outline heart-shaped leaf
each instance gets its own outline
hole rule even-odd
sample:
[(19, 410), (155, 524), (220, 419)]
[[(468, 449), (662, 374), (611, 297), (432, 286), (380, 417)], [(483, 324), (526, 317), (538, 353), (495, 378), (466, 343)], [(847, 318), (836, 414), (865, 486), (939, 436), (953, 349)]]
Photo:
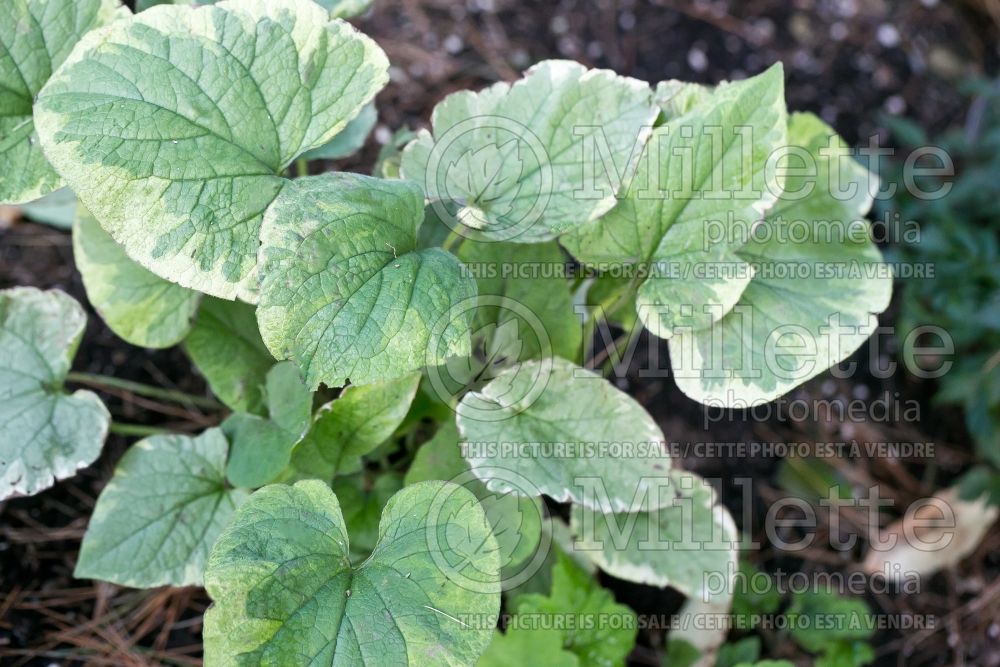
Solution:
[(390, 498), (403, 487), (402, 476), (394, 472), (387, 472), (377, 476), (373, 481), (369, 475), (362, 473), (338, 478), (332, 483), (332, 488), (341, 504), (347, 529), (351, 537), (350, 548), (352, 563), (359, 564), (365, 560), (375, 548), (379, 538), (379, 527), (381, 515)]
[(363, 147), (378, 120), (378, 114), (374, 103), (369, 103), (329, 142), (302, 155), (302, 158), (307, 160), (324, 159), (334, 160), (352, 155)]
[(725, 508), (717, 503), (715, 492), (707, 482), (690, 473), (674, 469), (651, 493), (668, 500), (658, 510), (629, 513), (612, 512), (608, 505), (597, 511), (579, 506), (572, 507), (571, 526), (575, 538), (574, 549), (590, 557), (601, 569), (618, 578), (658, 587), (671, 586), (688, 596), (703, 599), (721, 598), (728, 601), (732, 594), (730, 579), (737, 566), (737, 542), (739, 538), (733, 519)]
[[(248, 664), (308, 664), (448, 666), (474, 664), (489, 642), (499, 610), (499, 562), (489, 525), (473, 495), (459, 486), (430, 481), (405, 488), (390, 499), (382, 515), (377, 544), (370, 558), (357, 568), (350, 565), (348, 534), (337, 497), (324, 483), (312, 479), (290, 486), (272, 485), (259, 490), (242, 506), (213, 549), (206, 574), (206, 588), (216, 604), (205, 615), (205, 658), (209, 667)], [(482, 585), (491, 580), (492, 586), (475, 592), (461, 586), (466, 572), (474, 570)]]
[(134, 444), (119, 461), (112, 478), (99, 497), (82, 545), (74, 576), (106, 580), (126, 586), (140, 587), (201, 585), (209, 551), (222, 530), (230, 521), (236, 509), (249, 496), (245, 490), (226, 488), (224, 473), (228, 444), (220, 429), (210, 429), (196, 437), (177, 435), (154, 436)]
[(690, 108), (654, 130), (625, 197), (603, 219), (573, 229), (560, 240), (581, 261), (596, 265), (634, 265), (638, 282), (637, 311), (645, 326), (658, 337), (670, 338), (678, 328), (699, 329), (709, 326), (731, 309), (752, 277), (751, 267), (735, 254), (751, 227), (776, 200), (784, 181), (770, 158), (775, 151), (787, 144), (783, 73), (780, 63), (757, 77), (733, 83), (723, 83)]
[(789, 143), (806, 151), (817, 167), (812, 174), (800, 169), (786, 181), (787, 194), (782, 196), (757, 233), (737, 253), (758, 270), (732, 311), (708, 329), (684, 332), (670, 340), (671, 362), (678, 386), (691, 398), (709, 404), (749, 406), (771, 400), (849, 357), (877, 328), (877, 315), (889, 305), (893, 280), (869, 234), (864, 216), (872, 204), (873, 176), (849, 156), (849, 149), (830, 127), (811, 114), (794, 114), (789, 121)]
[(224, 422), (223, 427), (233, 445), (226, 471), (227, 478), (237, 487), (256, 488), (274, 480), (288, 465), (292, 448), (307, 434), (312, 416), (312, 392), (305, 387), (294, 364), (287, 362), (281, 362), (272, 367), (266, 378), (265, 389), (268, 417), (264, 418), (253, 414), (239, 413), (232, 415)]
[(135, 260), (161, 277), (218, 297), (254, 300), (256, 256), (263, 213), (287, 181), (280, 174), (297, 156), (334, 138), (387, 81), (387, 59), (375, 44), (342, 21), (329, 19), (326, 11), (308, 0), (241, 0), (205, 7), (159, 6), (86, 35), (38, 96), (34, 115), (45, 154), (91, 212)]
[[(542, 500), (536, 497), (524, 497), (513, 491), (502, 493), (490, 491), (482, 482), (468, 474), (470, 467), (462, 457), (457, 428), (452, 420), (442, 425), (434, 436), (420, 447), (405, 477), (406, 484), (410, 485), (429, 480), (439, 480), (460, 483), (478, 498), (487, 516), (498, 544), (505, 589), (512, 584), (519, 583), (535, 571), (536, 558), (544, 558), (547, 554), (538, 552), (547, 519)], [(541, 550), (548, 549), (547, 540)]]
[(257, 326), (255, 308), (247, 304), (204, 297), (191, 331), (184, 341), (185, 350), (207, 381), (213, 393), (234, 411), (262, 415), (266, 413), (264, 390), (267, 373), (276, 362), (261, 339)]
[[(623, 174), (630, 175), (659, 110), (652, 104), (652, 92), (646, 83), (617, 75), (607, 70), (589, 70), (576, 62), (555, 60), (538, 63), (515, 84), (499, 83), (478, 93), (463, 91), (449, 96), (435, 107), (432, 117), (433, 133), (423, 130), (405, 150), (402, 161), (403, 176), (420, 181), (431, 200), (462, 206), (451, 225), (480, 230), (486, 238), (524, 243), (550, 239), (572, 227), (599, 217), (613, 207)], [(603, 168), (600, 155), (614, 163), (609, 169)]]
[(0, 500), (15, 494), (34, 494), (73, 474), (97, 458), (109, 429), (110, 415), (98, 396), (88, 391), (78, 391), (70, 395), (63, 393), (62, 387), (85, 328), (86, 316), (79, 304), (63, 292), (56, 290), (44, 292), (34, 288), (14, 288), (0, 291)]
[(181, 341), (188, 333), (200, 300), (198, 293), (165, 280), (147, 270), (129, 258), (122, 247), (104, 230), (92, 215), (81, 206), (73, 230), (74, 261), (83, 279), (88, 298), (108, 326), (121, 338), (134, 345), (153, 348), (171, 347)]
[(516, 599), (516, 612), (528, 618), (582, 618), (603, 619), (605, 622), (569, 624), (563, 630), (563, 645), (579, 657), (581, 667), (624, 666), (626, 658), (633, 648), (638, 630), (638, 618), (629, 607), (616, 603), (613, 595), (594, 580), (592, 574), (584, 569), (569, 556), (557, 550), (556, 563), (553, 567), (551, 589), (548, 595), (526, 594)]
[(0, 6), (0, 160), (4, 165), (3, 177), (0, 181), (0, 205), (28, 202), (53, 191), (61, 184), (60, 178), (48, 163), (40, 148), (32, 113), (34, 99), (52, 74), (67, 57), (76, 43), (90, 30), (128, 13), (117, 0), (5, 0)]
[(540, 492), (560, 501), (570, 501), (600, 510), (605, 499), (615, 511), (654, 506), (655, 498), (646, 492), (651, 480), (669, 474), (670, 460), (665, 448), (663, 435), (653, 418), (633, 399), (597, 374), (560, 359), (527, 362), (505, 371), (479, 391), (466, 394), (457, 408), (457, 423), (465, 448), (464, 455), (475, 474), (488, 485), (503, 487), (502, 473), (508, 471), (530, 481)]
[(293, 450), (291, 462), (299, 475), (328, 480), (337, 475), (351, 474), (361, 470), (363, 457), (391, 437), (406, 416), (420, 383), (420, 375), (416, 373), (397, 379), (345, 388), (340, 396), (320, 409), (307, 435)]
[(349, 173), (329, 173), (322, 176), (298, 179), (288, 185), (267, 212), (262, 233), (260, 302), (257, 315), (263, 339), (275, 357), (297, 361), (310, 387), (368, 383), (403, 376), (424, 366), (470, 352), (469, 315), (448, 316), (452, 305), (475, 296), (476, 285), (454, 256), (440, 249), (416, 250), (416, 230), (423, 218), (423, 194), (412, 182), (383, 180)]
[(553, 355), (574, 359), (579, 353), (582, 337), (582, 327), (575, 311), (566, 269), (567, 257), (555, 242), (528, 245), (492, 242), (478, 242), (470, 239), (463, 242), (457, 255), (477, 279), (479, 302), (473, 326), (474, 331), (503, 330), (504, 323), (515, 322), (515, 326), (508, 328), (513, 333), (513, 340), (499, 341), (495, 333), (486, 344), (492, 361), (499, 362), (501, 357), (510, 362)]

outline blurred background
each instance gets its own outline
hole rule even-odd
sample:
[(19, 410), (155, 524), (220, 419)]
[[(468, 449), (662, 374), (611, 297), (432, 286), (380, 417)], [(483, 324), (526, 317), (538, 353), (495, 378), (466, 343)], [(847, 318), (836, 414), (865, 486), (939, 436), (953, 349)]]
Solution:
[[(898, 181), (902, 162), (911, 149), (930, 144), (947, 150), (957, 166), (950, 195), (930, 203), (901, 195), (879, 203), (872, 216), (896, 215), (919, 223), (919, 239), (882, 244), (890, 260), (935, 266), (935, 278), (900, 279), (883, 323), (896, 329), (876, 349), (886, 362), (897, 361), (906, 332), (931, 323), (947, 331), (955, 343), (954, 367), (940, 380), (922, 379), (908, 367), (883, 379), (864, 372), (842, 380), (826, 374), (795, 391), (795, 395), (847, 402), (886, 399), (894, 406), (917, 406), (915, 414), (894, 410), (883, 420), (843, 420), (833, 413), (807, 416), (730, 414), (718, 420), (678, 392), (671, 379), (647, 379), (628, 373), (627, 388), (657, 417), (669, 439), (680, 442), (827, 441), (934, 442), (934, 457), (691, 459), (684, 465), (709, 477), (752, 476), (752, 495), (722, 484), (723, 497), (745, 534), (760, 537), (763, 512), (774, 498), (792, 493), (814, 503), (834, 483), (859, 496), (876, 483), (902, 506), (952, 487), (965, 498), (1000, 503), (1000, 108), (1000, 0), (722, 0), (682, 1), (376, 0), (375, 8), (354, 23), (382, 46), (393, 64), (390, 83), (377, 99), (379, 122), (362, 153), (328, 166), (367, 172), (398, 129), (426, 127), (432, 107), (450, 92), (518, 78), (520, 71), (545, 58), (567, 58), (653, 82), (673, 78), (708, 83), (754, 75), (778, 60), (785, 64), (788, 108), (818, 113), (852, 145), (865, 145), (873, 135), (900, 152), (880, 167), (885, 182)], [(134, 591), (70, 577), (88, 514), (126, 444), (114, 437), (98, 464), (42, 495), (0, 503), (0, 665), (200, 665), (200, 615), (208, 601), (201, 589)], [(995, 513), (983, 502), (965, 521), (980, 528), (967, 554), (925, 578), (919, 594), (874, 590), (849, 602), (790, 596), (738, 596), (737, 611), (789, 615), (853, 604), (878, 616), (936, 618), (934, 628), (882, 629), (839, 637), (838, 651), (817, 649), (810, 639), (763, 626), (734, 632), (717, 665), (724, 667), (758, 656), (830, 667), (876, 664), (1000, 666), (1000, 533), (994, 525)], [(59, 287), (83, 299), (68, 233), (32, 222), (32, 212), (8, 209), (0, 213), (0, 286)], [(78, 367), (197, 392), (205, 389), (181, 351), (145, 351), (127, 347), (92, 316)], [(745, 555), (747, 572), (858, 571), (865, 545), (846, 552), (828, 549), (830, 525), (823, 525), (815, 547), (791, 556), (768, 546)], [(164, 415), (161, 407), (123, 391), (109, 401), (113, 411), (139, 424), (178, 420), (200, 429), (210, 424), (202, 414)], [(639, 614), (673, 613), (682, 603), (681, 597), (603, 578), (602, 582)], [(664, 630), (641, 631), (631, 665), (680, 665), (664, 654)], [(885, 512), (883, 529), (900, 517)]]

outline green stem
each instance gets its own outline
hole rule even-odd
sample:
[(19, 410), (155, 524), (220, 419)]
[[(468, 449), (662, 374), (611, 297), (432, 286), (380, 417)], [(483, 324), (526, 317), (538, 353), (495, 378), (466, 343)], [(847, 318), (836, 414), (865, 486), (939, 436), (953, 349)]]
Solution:
[(605, 376), (609, 376), (618, 366), (634, 345), (644, 328), (640, 321), (637, 318), (630, 329), (625, 336), (620, 337), (613, 342), (614, 348), (602, 365), (602, 369)]
[(303, 177), (309, 175), (308, 166), (308, 160), (304, 158), (300, 158), (295, 161), (295, 165), (296, 177)]
[(98, 388), (109, 388), (122, 390), (150, 398), (200, 407), (213, 410), (224, 409), (223, 405), (212, 399), (193, 395), (180, 391), (160, 388), (140, 383), (98, 374), (72, 372), (66, 375), (66, 380), (70, 382), (92, 386)]
[(135, 424), (112, 422), (109, 429), (111, 433), (124, 436), (133, 436), (144, 437), (171, 433), (168, 430), (156, 427)]
[(606, 318), (606, 313), (614, 311), (626, 302), (626, 299), (634, 298), (638, 284), (637, 280), (633, 279), (622, 293), (612, 294), (591, 308), (583, 331), (582, 362), (584, 366), (592, 356), (591, 348), (596, 327), (599, 321)]
[(449, 252), (456, 253), (458, 248), (464, 240), (465, 236), (459, 233), (458, 229), (452, 229), (442, 244), (443, 249)]

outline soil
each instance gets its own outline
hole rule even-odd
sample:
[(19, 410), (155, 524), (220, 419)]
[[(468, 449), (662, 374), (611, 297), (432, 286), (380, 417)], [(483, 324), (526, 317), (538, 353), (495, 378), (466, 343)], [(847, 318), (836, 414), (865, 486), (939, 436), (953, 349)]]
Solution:
[[(885, 0), (765, 0), (633, 1), (385, 0), (356, 24), (380, 43), (393, 63), (392, 81), (378, 99), (380, 119), (374, 138), (359, 155), (329, 166), (369, 172), (379, 146), (395, 128), (426, 126), (433, 105), (449, 92), (517, 78), (518, 72), (538, 60), (562, 56), (650, 81), (677, 78), (709, 83), (756, 73), (777, 60), (785, 62), (789, 108), (817, 112), (854, 145), (879, 132), (881, 114), (910, 116), (933, 133), (960, 120), (966, 110), (954, 84), (966, 76), (998, 73), (1000, 20), (994, 0), (889, 2)], [(200, 589), (137, 591), (71, 577), (87, 518), (114, 465), (131, 440), (112, 435), (99, 462), (41, 495), (0, 502), (0, 665), (200, 665), (200, 616), (209, 601)], [(648, 378), (635, 363), (620, 383), (648, 408), (677, 447), (704, 442), (933, 441), (937, 446), (934, 459), (873, 458), (838, 461), (838, 473), (858, 487), (879, 484), (903, 504), (952, 482), (970, 464), (972, 448), (960, 413), (929, 406), (934, 386), (899, 373), (886, 380), (859, 373), (845, 380), (824, 376), (795, 391), (792, 399), (869, 400), (884, 394), (920, 405), (920, 421), (850, 422), (828, 415), (716, 414), (682, 396), (670, 378)], [(959, 565), (925, 580), (920, 594), (868, 594), (870, 608), (888, 617), (932, 615), (940, 624), (930, 631), (880, 631), (874, 641), (878, 665), (1000, 665), (1000, 586), (1000, 531), (995, 526), (976, 551)], [(770, 547), (762, 532), (763, 513), (780, 492), (780, 458), (687, 455), (684, 466), (718, 480), (722, 498), (744, 531), (765, 544), (747, 557), (763, 569), (808, 572), (855, 569), (863, 547), (841, 553), (828, 547), (830, 525), (820, 526), (814, 547), (793, 556)], [(63, 289), (86, 304), (67, 233), (21, 220), (0, 229), (0, 289), (20, 284)], [(207, 390), (181, 350), (151, 351), (132, 347), (117, 339), (93, 312), (73, 370), (105, 374), (199, 394)], [(219, 417), (197, 413), (164, 414), (165, 406), (124, 392), (103, 395), (117, 421), (179, 428), (205, 428)], [(681, 596), (606, 578), (602, 582), (639, 613), (669, 614), (680, 608)], [(630, 665), (662, 665), (663, 633), (642, 632)], [(778, 632), (763, 631), (765, 656), (812, 663)], [(666, 345), (642, 336), (637, 360), (654, 346), (666, 368)], [(736, 477), (752, 477), (752, 494), (746, 499)], [(892, 340), (884, 356), (894, 357)]]

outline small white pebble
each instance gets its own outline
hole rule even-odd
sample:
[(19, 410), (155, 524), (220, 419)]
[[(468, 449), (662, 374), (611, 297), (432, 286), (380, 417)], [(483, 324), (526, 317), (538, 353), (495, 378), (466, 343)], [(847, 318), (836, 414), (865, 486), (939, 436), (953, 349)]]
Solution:
[(618, 20), (619, 27), (624, 31), (630, 31), (635, 27), (637, 22), (636, 15), (629, 11), (624, 11), (620, 13)]
[(883, 23), (878, 27), (876, 35), (878, 41), (884, 48), (893, 48), (899, 45), (900, 41), (900, 34), (896, 27), (887, 23)]
[(906, 103), (902, 97), (898, 95), (894, 95), (886, 99), (884, 106), (887, 112), (894, 115), (902, 114), (906, 109)]
[(458, 54), (464, 47), (464, 43), (460, 36), (452, 34), (446, 37), (443, 44), (446, 51), (451, 54)]
[(849, 32), (847, 25), (841, 21), (837, 21), (832, 24), (829, 31), (830, 37), (835, 41), (842, 41), (848, 36)]
[(697, 72), (702, 72), (706, 70), (708, 66), (708, 61), (707, 56), (701, 48), (697, 47), (692, 47), (687, 54), (687, 62), (692, 69)]

